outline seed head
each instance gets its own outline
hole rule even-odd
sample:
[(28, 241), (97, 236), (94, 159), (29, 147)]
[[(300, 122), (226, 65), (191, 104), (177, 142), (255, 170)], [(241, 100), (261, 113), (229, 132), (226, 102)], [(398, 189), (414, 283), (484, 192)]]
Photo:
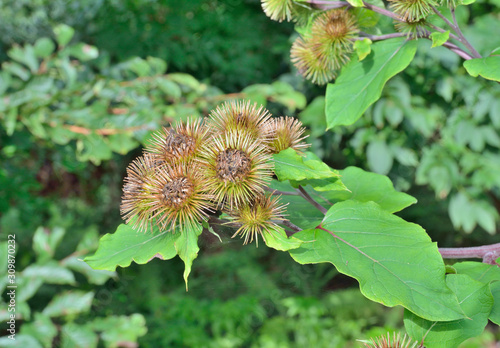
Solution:
[(394, 331), (392, 339), (389, 333), (387, 333), (387, 336), (382, 335), (382, 336), (376, 338), (372, 338), (371, 341), (362, 341), (365, 347), (370, 348), (415, 348), (420, 347), (419, 342), (412, 342), (412, 340), (405, 335), (402, 338), (400, 333), (396, 334)]
[(205, 219), (208, 211), (213, 211), (214, 207), (212, 201), (212, 196), (206, 193), (205, 188), (205, 183), (199, 167), (194, 161), (188, 164), (183, 163), (170, 166), (170, 165), (163, 166), (148, 183), (149, 188), (148, 205), (152, 217), (161, 230), (169, 229), (173, 230), (178, 225), (188, 224), (194, 225)]
[(266, 15), (273, 20), (281, 22), (284, 20), (289, 21), (296, 20), (296, 17), (303, 15), (303, 12), (309, 12), (310, 8), (306, 1), (296, 0), (261, 0), (262, 7)]
[(332, 69), (339, 70), (349, 59), (349, 55), (352, 51), (352, 42), (359, 32), (355, 18), (351, 13), (346, 10), (340, 9), (335, 9), (326, 12), (316, 18), (313, 23), (311, 31), (312, 35), (310, 40), (310, 44), (314, 53), (322, 63), (323, 65)]
[(169, 164), (182, 163), (186, 163), (190, 161), (199, 154), (201, 147), (206, 140), (208, 132), (208, 128), (204, 126), (202, 119), (193, 120), (189, 119), (186, 123), (180, 121), (173, 126), (166, 128), (165, 127), (160, 131), (153, 134), (151, 142), (146, 148), (146, 152), (152, 154), (156, 159), (161, 160)]
[(432, 0), (389, 0), (391, 3), (391, 9), (403, 19), (403, 21), (410, 22), (415, 22), (423, 19), (427, 17), (432, 10), (432, 6), (437, 6), (436, 2)]
[(399, 32), (406, 33), (408, 38), (409, 37), (413, 35), (416, 38), (422, 37), (426, 35), (426, 20), (424, 19), (419, 19), (421, 20), (413, 21), (400, 21), (395, 24), (395, 27)]
[(336, 77), (336, 71), (332, 68), (331, 64), (324, 64), (324, 60), (313, 51), (313, 48), (310, 42), (307, 38), (298, 37), (294, 42), (291, 49), (291, 61), (303, 77), (318, 85), (324, 85)]
[(262, 106), (258, 107), (256, 103), (253, 104), (249, 101), (238, 101), (240, 102), (231, 101), (219, 106), (211, 112), (208, 124), (214, 131), (215, 134), (235, 132), (242, 134), (240, 135), (249, 134), (254, 140), (263, 139), (265, 136), (266, 129), (263, 124), (271, 117), (270, 113)]
[(212, 141), (205, 146), (201, 154), (200, 162), (203, 168), (207, 189), (214, 197), (219, 206), (226, 205), (232, 210), (249, 201), (252, 196), (259, 192), (263, 192), (263, 188), (268, 184), (271, 179), (272, 173), (272, 167), (271, 156), (266, 153), (266, 147), (259, 142), (257, 142), (248, 135), (242, 136), (239, 133), (234, 132), (226, 134), (222, 134), (213, 138)]
[(266, 196), (263, 194), (258, 194), (245, 204), (238, 209), (236, 209), (228, 212), (230, 223), (239, 226), (239, 228), (233, 236), (233, 238), (237, 235), (241, 235), (241, 238), (244, 238), (244, 244), (251, 242), (255, 239), (258, 247), (258, 234), (262, 236), (266, 233), (270, 233), (279, 228), (276, 222), (283, 221), (285, 220), (283, 216), (286, 210), (286, 205), (279, 205), (279, 197)]
[(285, 116), (287, 117), (271, 118), (266, 124), (269, 129), (268, 141), (266, 144), (271, 153), (277, 153), (288, 148), (292, 148), (300, 153), (302, 149), (306, 149), (309, 145), (302, 141), (308, 136), (302, 136), (305, 131), (305, 129), (300, 121), (291, 117)]
[(134, 218), (133, 227), (140, 231), (144, 231), (151, 227), (151, 209), (149, 208), (151, 192), (147, 184), (154, 176), (156, 172), (162, 165), (151, 156), (147, 154), (143, 156), (139, 157), (130, 164), (127, 169), (127, 175), (124, 180), (122, 200), (120, 210), (123, 219), (128, 223)]

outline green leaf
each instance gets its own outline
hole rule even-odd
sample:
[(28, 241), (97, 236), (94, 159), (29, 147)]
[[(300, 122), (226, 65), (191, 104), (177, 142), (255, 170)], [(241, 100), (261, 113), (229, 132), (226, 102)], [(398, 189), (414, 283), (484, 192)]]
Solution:
[(43, 348), (41, 344), (33, 337), (26, 335), (22, 334), (16, 334), (15, 339), (14, 341), (7, 336), (0, 337), (0, 347), (19, 348), (27, 348), (25, 347), (34, 348)]
[(356, 52), (358, 57), (358, 61), (362, 61), (363, 60), (370, 54), (371, 50), (372, 41), (370, 39), (366, 38), (364, 39), (355, 41), (354, 46), (354, 48)]
[(403, 192), (396, 191), (390, 179), (386, 176), (368, 172), (356, 167), (348, 167), (340, 172), (342, 181), (351, 193), (338, 192), (327, 193), (326, 198), (333, 200), (355, 200), (361, 202), (367, 202), (372, 201), (378, 204), (384, 210), (390, 213), (399, 211), (417, 202), (415, 198)]
[(201, 233), (203, 229), (201, 224), (195, 226), (188, 224), (184, 226), (183, 225), (180, 235), (174, 243), (176, 251), (179, 256), (183, 261), (185, 265), (184, 275), (184, 279), (186, 284), (186, 290), (188, 290), (188, 277), (190, 273), (193, 261), (197, 257), (199, 249), (197, 242), (198, 237)]
[(489, 316), (489, 320), (498, 325), (500, 325), (500, 282), (498, 281), (490, 284), (490, 288), (492, 295), (494, 299), (494, 304)]
[(22, 273), (23, 277), (31, 278), (43, 280), (43, 282), (51, 284), (75, 284), (76, 282), (73, 273), (53, 260), (52, 260), (42, 264), (33, 264), (24, 269)]
[(146, 321), (143, 315), (136, 313), (130, 316), (114, 316), (103, 318), (99, 318), (92, 321), (88, 326), (95, 331), (102, 332), (101, 337), (108, 347), (129, 346), (134, 346), (137, 341), (138, 337), (144, 336), (147, 332)]
[(348, 3), (354, 7), (361, 7), (365, 6), (363, 4), (363, 0), (347, 0)]
[(61, 348), (96, 348), (98, 343), (98, 336), (89, 328), (85, 326), (79, 325), (72, 323), (66, 323), (62, 328), (61, 336), (62, 340)]
[(388, 174), (393, 164), (393, 157), (391, 152), (385, 141), (375, 140), (369, 143), (366, 150), (366, 154), (368, 162), (370, 169), (377, 173), (382, 174)]
[(464, 66), (469, 74), (474, 77), (476, 77), (479, 75), (486, 79), (495, 81), (500, 82), (500, 56), (492, 56), (490, 57), (475, 59), (468, 60), (464, 62)]
[(67, 257), (64, 259), (63, 266), (80, 273), (84, 275), (88, 279), (89, 283), (99, 285), (103, 285), (108, 279), (112, 277), (116, 277), (116, 272), (113, 272), (105, 270), (96, 270), (92, 268), (86, 263), (77, 256), (73, 256), (71, 257)]
[(108, 137), (109, 146), (111, 150), (120, 154), (124, 155), (131, 151), (139, 146), (139, 144), (136, 140), (132, 138), (132, 133), (127, 134), (121, 133), (113, 134)]
[(361, 292), (368, 298), (390, 307), (397, 305), (401, 305), (415, 313), (430, 320), (453, 320), (465, 318), (455, 295), (445, 284), (445, 266), (436, 246), (421, 227), (410, 223), (381, 209), (377, 204), (347, 201), (335, 204), (328, 211), (322, 223), (322, 229), (310, 229), (298, 233), (293, 236), (304, 241), (300, 248), (291, 250), (290, 255), (300, 264), (327, 262), (334, 264), (338, 271), (359, 280)]
[(160, 90), (164, 93), (169, 97), (175, 100), (179, 99), (182, 95), (182, 92), (180, 88), (177, 83), (174, 82), (163, 77), (159, 77), (155, 80)]
[(274, 171), (280, 181), (291, 180), (298, 181), (308, 179), (321, 179), (334, 177), (338, 178), (339, 174), (323, 162), (316, 160), (309, 160), (302, 157), (293, 149), (289, 148), (280, 152), (280, 153), (273, 155), (274, 161)]
[(333, 177), (332, 178), (314, 179), (310, 179), (298, 181), (290, 181), (295, 188), (299, 185), (303, 186), (310, 185), (317, 191), (321, 192), (330, 191), (340, 191), (349, 192), (349, 191), (339, 178)]
[(35, 319), (33, 322), (25, 323), (21, 326), (20, 334), (24, 335), (25, 334), (31, 336), (35, 338), (42, 343), (43, 347), (47, 348), (51, 348), (53, 345), (53, 341), (54, 337), (56, 337), (58, 332), (57, 328), (49, 317), (45, 316), (40, 313), (35, 313)]
[(128, 225), (121, 224), (114, 234), (107, 234), (102, 237), (100, 241), (99, 246), (95, 254), (84, 259), (92, 268), (102, 270), (115, 271), (117, 266), (124, 267), (128, 267), (132, 261), (143, 265), (155, 257), (165, 260), (175, 257), (177, 253), (174, 243), (180, 236), (180, 232), (173, 233), (169, 231), (157, 232), (159, 231), (143, 233), (138, 232)]
[(267, 246), (274, 249), (281, 251), (286, 251), (298, 248), (302, 243), (302, 241), (295, 238), (293, 236), (289, 237), (286, 234), (283, 228), (279, 228), (277, 229), (273, 229), (263, 234), (263, 238)]
[(368, 57), (361, 62), (356, 59), (352, 59), (342, 70), (334, 84), (329, 84), (327, 88), (326, 97), (326, 113), (328, 130), (329, 129), (339, 125), (349, 125), (354, 123), (372, 103), (379, 99), (383, 88), (386, 82), (392, 77), (406, 68), (412, 60), (416, 51), (416, 41), (411, 41), (407, 42), (403, 39), (390, 39), (372, 44), (372, 51)]
[(468, 5), (476, 2), (476, 0), (462, 0), (461, 4), (464, 5)]
[(439, 32), (434, 32), (430, 34), (430, 38), (432, 39), (432, 44), (431, 48), (441, 46), (446, 42), (448, 41), (450, 33), (450, 31), (448, 30), (443, 33)]
[(469, 276), (473, 279), (481, 282), (485, 284), (490, 284), (490, 289), (494, 299), (493, 307), (489, 316), (490, 320), (500, 326), (500, 268), (497, 266), (479, 262), (466, 261), (454, 264), (454, 268), (461, 274), (465, 274)]
[(488, 316), (491, 310), (493, 303), (493, 299), (488, 285), (477, 281), (464, 274), (449, 274), (446, 279), (447, 284), (457, 295), (461, 306), (468, 318), (453, 321), (443, 322), (430, 321), (423, 319), (408, 311), (405, 311), (404, 321), (406, 330), (413, 339), (420, 341), (424, 339), (425, 346), (429, 348), (451, 348), (456, 347), (468, 338), (474, 337), (482, 333), (488, 321)]
[(35, 53), (37, 57), (41, 58), (45, 58), (49, 56), (53, 53), (55, 49), (55, 45), (53, 41), (51, 39), (47, 38), (40, 38), (35, 42), (34, 47)]
[(64, 46), (68, 44), (72, 38), (74, 34), (74, 29), (64, 24), (60, 24), (54, 28), (54, 32), (56, 39), (57, 42), (59, 46)]
[(43, 314), (50, 317), (67, 316), (72, 316), (89, 311), (94, 297), (94, 292), (74, 291), (67, 291), (56, 295), (45, 308), (42, 313)]
[(47, 229), (43, 227), (39, 227), (35, 232), (33, 239), (33, 249), (38, 256), (38, 261), (42, 263), (46, 261), (51, 259), (54, 255), (56, 249), (59, 244), (65, 233), (65, 229), (57, 227), (52, 229)]
[(32, 73), (36, 73), (39, 67), (39, 63), (35, 53), (35, 49), (31, 45), (27, 45), (23, 47), (15, 46), (8, 51), (8, 55), (14, 60), (21, 63), (25, 64), (29, 68)]
[(73, 45), (64, 50), (64, 52), (82, 61), (86, 61), (94, 59), (98, 57), (99, 55), (98, 49), (94, 46), (82, 43), (78, 43), (78, 44)]
[(186, 86), (191, 89), (196, 91), (200, 90), (201, 86), (200, 82), (190, 75), (185, 73), (172, 73), (167, 75), (168, 79), (182, 85)]
[[(280, 202), (284, 204), (288, 204), (287, 211), (293, 211), (293, 214), (289, 214), (287, 217), (292, 223), (303, 229), (312, 228), (316, 226), (320, 223), (324, 216), (320, 211), (298, 195), (296, 191), (289, 182), (280, 182), (273, 180), (270, 186), (273, 189), (285, 192), (290, 192), (295, 195), (282, 195), (280, 198)], [(329, 207), (322, 195), (307, 187), (303, 188), (317, 201), (325, 207)]]

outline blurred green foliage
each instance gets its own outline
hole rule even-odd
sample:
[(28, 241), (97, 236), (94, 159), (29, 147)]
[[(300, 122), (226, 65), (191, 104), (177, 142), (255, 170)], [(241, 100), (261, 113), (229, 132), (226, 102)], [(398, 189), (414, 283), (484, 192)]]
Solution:
[(114, 61), (122, 61), (135, 56), (154, 56), (168, 61), (172, 70), (195, 74), (199, 80), (208, 79), (210, 84), (218, 86), (226, 92), (236, 92), (254, 82), (269, 83), (287, 68), (282, 57), (288, 55), (288, 37), (293, 30), (291, 25), (281, 25), (268, 20), (262, 13), (259, 1), (251, 0), (240, 1), (204, 0), (179, 1), (169, 0), (144, 0), (106, 1), (101, 0), (69, 1), (29, 1), (5, 1), (0, 6), (0, 32), (5, 33), (0, 40), (6, 45), (25, 42), (34, 43), (36, 39), (51, 34), (51, 27), (63, 23), (76, 28), (81, 40), (89, 42), (106, 51)]

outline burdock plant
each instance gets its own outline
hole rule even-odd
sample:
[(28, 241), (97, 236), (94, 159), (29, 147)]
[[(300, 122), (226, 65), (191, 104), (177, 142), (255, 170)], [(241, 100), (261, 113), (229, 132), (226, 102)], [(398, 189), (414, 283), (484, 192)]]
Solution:
[(308, 136), (304, 136), (305, 128), (303, 127), (301, 122), (291, 117), (286, 116), (286, 117), (273, 118), (266, 122), (266, 126), (268, 127), (268, 140), (266, 145), (271, 153), (278, 153), (283, 150), (290, 148), (294, 149), (299, 153), (310, 145), (302, 141)]
[(263, 106), (258, 107), (256, 103), (252, 103), (249, 101), (241, 101), (237, 102), (233, 101), (231, 102), (227, 102), (213, 110), (208, 121), (208, 125), (210, 128), (212, 133), (219, 134), (239, 133), (241, 135), (248, 135), (255, 140), (263, 141), (266, 137), (267, 127), (265, 127), (266, 121), (270, 119), (271, 115)]
[(258, 194), (245, 204), (238, 209), (230, 210), (229, 215), (230, 224), (232, 224), (239, 227), (233, 236), (241, 235), (241, 238), (244, 238), (244, 244), (251, 242), (255, 239), (258, 246), (258, 235), (262, 236), (266, 233), (270, 233), (279, 228), (278, 223), (285, 220), (283, 213), (286, 211), (286, 205), (279, 205), (279, 197), (267, 196), (263, 194)]
[(263, 107), (249, 101), (225, 102), (211, 112), (206, 120), (189, 120), (155, 132), (143, 155), (130, 164), (125, 181), (121, 210), (124, 219), (139, 231), (152, 230), (155, 225), (161, 231), (182, 231), (182, 226), (192, 227), (217, 216), (216, 208), (224, 211), (232, 222), (240, 226), (235, 235), (241, 234), (245, 239), (245, 243), (253, 241), (259, 235), (276, 231), (279, 222), (284, 222), (285, 207), (279, 205), (276, 198), (265, 196), (265, 191), (272, 178), (273, 172), (272, 155), (288, 148), (299, 151), (307, 146), (303, 141), (305, 129), (300, 122), (290, 117), (275, 118)]
[(264, 188), (269, 184), (272, 174), (272, 167), (271, 156), (267, 153), (266, 148), (262, 143), (254, 140), (251, 136), (237, 132), (223, 133), (213, 138), (202, 151), (200, 160), (205, 176), (207, 190), (214, 195), (216, 201), (221, 205), (226, 205), (231, 209), (235, 209), (248, 202), (255, 194), (264, 192)]
[(321, 85), (330, 81), (335, 77), (338, 70), (349, 61), (349, 56), (352, 52), (352, 43), (358, 32), (355, 18), (349, 11), (341, 9), (335, 9), (324, 13), (315, 18), (311, 28), (311, 31), (296, 39), (291, 48), (291, 60), (301, 75), (315, 83)]
[(160, 132), (153, 133), (151, 142), (146, 147), (146, 152), (151, 154), (156, 159), (170, 164), (179, 163), (186, 163), (197, 157), (202, 146), (206, 141), (208, 130), (204, 125), (201, 119), (196, 120), (188, 119), (187, 122), (180, 121), (168, 128), (164, 127)]

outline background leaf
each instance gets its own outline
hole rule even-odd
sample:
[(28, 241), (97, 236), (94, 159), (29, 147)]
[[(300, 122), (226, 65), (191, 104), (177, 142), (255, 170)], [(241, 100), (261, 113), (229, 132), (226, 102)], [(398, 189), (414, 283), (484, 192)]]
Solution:
[(61, 293), (54, 297), (51, 301), (43, 311), (42, 314), (50, 317), (65, 316), (72, 316), (81, 313), (88, 312), (90, 309), (94, 295), (94, 292), (72, 291)]

